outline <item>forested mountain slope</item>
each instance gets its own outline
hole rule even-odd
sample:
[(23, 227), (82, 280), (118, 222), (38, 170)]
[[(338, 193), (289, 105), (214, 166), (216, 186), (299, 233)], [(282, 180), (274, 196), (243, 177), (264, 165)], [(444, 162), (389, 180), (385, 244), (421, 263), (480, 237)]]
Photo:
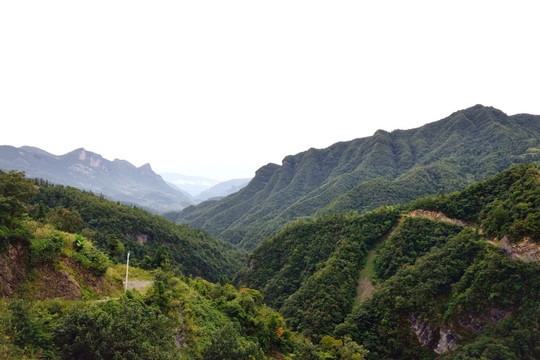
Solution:
[[(540, 290), (540, 173), (534, 164), (514, 167), (456, 193), (422, 198), (398, 207), (385, 207), (360, 215), (356, 213), (328, 215), (294, 222), (255, 249), (247, 263), (247, 267), (237, 275), (236, 283), (261, 290), (268, 304), (280, 310), (289, 326), (318, 342), (330, 333), (337, 338), (350, 338), (370, 351), (368, 359), (432, 359), (440, 354), (449, 359), (470, 359), (475, 358), (498, 359), (497, 354), (505, 354), (505, 359), (538, 359)], [(375, 258), (368, 266), (374, 290), (361, 300), (363, 282), (359, 281), (369, 253)]]
[[(37, 220), (45, 220), (55, 226), (58, 230), (82, 234), (114, 259), (124, 261), (127, 251), (131, 251), (131, 262), (150, 268), (166, 254), (172, 266), (187, 275), (200, 276), (209, 280), (216, 281), (222, 276), (231, 278), (240, 267), (244, 252), (200, 229), (193, 229), (185, 225), (177, 225), (159, 216), (151, 214), (141, 209), (123, 205), (75, 188), (49, 184), (41, 180), (35, 180), (35, 190), (25, 198), (25, 202), (19, 206)], [(13, 172), (7, 173), (0, 172), (2, 185), (10, 192), (18, 192), (25, 180), (22, 174)], [(0, 204), (10, 209), (11, 202), (3, 198)]]
[(73, 214), (81, 220), (72, 231), (81, 232), (103, 249), (119, 247), (115, 243), (121, 242), (126, 251), (131, 251), (132, 261), (149, 262), (160, 253), (167, 252), (170, 259), (171, 265), (187, 275), (198, 276), (216, 282), (220, 276), (232, 277), (239, 268), (244, 252), (200, 229), (193, 229), (185, 225), (177, 225), (159, 216), (151, 214), (141, 209), (119, 204), (83, 191), (71, 187), (53, 186), (41, 183), (40, 190), (33, 200), (37, 210), (43, 205), (50, 216), (58, 218), (58, 226)]
[[(179, 268), (191, 276), (199, 267), (208, 278), (213, 274), (203, 264), (213, 261), (220, 268), (226, 259), (215, 258), (206, 243), (217, 243), (209, 237), (185, 229), (174, 234), (174, 225), (139, 210), (121, 206), (74, 189), (42, 184), (38, 187), (19, 172), (0, 172), (0, 359), (76, 359), (99, 360), (121, 359), (142, 360), (202, 359), (211, 360), (329, 359), (338, 356), (342, 359), (364, 359), (367, 351), (353, 341), (335, 342), (325, 345), (314, 344), (287, 328), (281, 315), (264, 304), (260, 292), (246, 288), (236, 289), (222, 276), (217, 284), (179, 274)], [(147, 265), (153, 270), (145, 271), (132, 265), (145, 263), (132, 261), (129, 271), (129, 285), (134, 285), (141, 276), (146, 287), (124, 292), (123, 280), (127, 279), (125, 264), (114, 264), (118, 257), (123, 258), (124, 245), (113, 235), (142, 230), (149, 238), (146, 244), (164, 242), (166, 246), (159, 249)], [(77, 233), (85, 225), (81, 232), (98, 242), (109, 236), (103, 252), (96, 248), (90, 239)], [(167, 249), (174, 253), (176, 263), (170, 264)], [(186, 253), (179, 255), (173, 252), (179, 246)], [(47, 211), (46, 203), (59, 205)], [(199, 248), (192, 246), (199, 239)], [(128, 241), (125, 248), (131, 248), (132, 244)], [(188, 262), (190, 255), (196, 262)]]
[(201, 227), (213, 234), (244, 248), (251, 249), (259, 243), (264, 236), (271, 236), (292, 220), (317, 213), (321, 214), (354, 210), (362, 212), (373, 209), (385, 204), (395, 204), (407, 202), (424, 195), (456, 191), (505, 169), (514, 163), (540, 162), (540, 116), (522, 114), (509, 116), (496, 109), (478, 105), (471, 108), (459, 111), (442, 120), (414, 129), (389, 132), (379, 130), (373, 136), (335, 144), (325, 149), (312, 149), (283, 159), (282, 165), (268, 164), (257, 171), (254, 179), (242, 190), (219, 201), (209, 201), (185, 209), (176, 216), (168, 214), (170, 219), (196, 227)]

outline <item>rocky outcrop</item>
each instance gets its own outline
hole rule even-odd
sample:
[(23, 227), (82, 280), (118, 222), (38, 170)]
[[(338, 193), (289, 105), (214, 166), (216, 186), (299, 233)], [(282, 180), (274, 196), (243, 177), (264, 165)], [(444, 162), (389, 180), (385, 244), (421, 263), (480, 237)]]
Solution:
[(454, 350), (458, 345), (458, 340), (464, 338), (462, 334), (468, 332), (478, 333), (483, 330), (486, 325), (499, 323), (510, 314), (510, 311), (494, 308), (488, 308), (484, 314), (480, 315), (467, 314), (467, 316), (460, 319), (452, 326), (445, 324), (439, 327), (434, 325), (428, 320), (421, 319), (412, 313), (408, 315), (411, 325), (411, 329), (415, 334), (421, 345), (432, 350), (439, 355)]
[(435, 332), (431, 325), (429, 321), (425, 321), (420, 319), (411, 313), (409, 315), (409, 319), (411, 323), (411, 328), (416, 335), (420, 343), (425, 347), (432, 348), (434, 343)]
[(436, 346), (433, 350), (438, 354), (442, 354), (455, 349), (458, 344), (452, 333), (451, 329), (446, 326), (442, 326), (439, 331), (439, 340)]
[(540, 245), (533, 242), (530, 237), (526, 237), (522, 239), (522, 241), (515, 243), (511, 242), (507, 236), (500, 240), (498, 245), (501, 250), (508, 256), (515, 260), (520, 260), (526, 262), (540, 262)]
[(148, 235), (146, 234), (139, 234), (135, 235), (135, 237), (136, 240), (139, 244), (144, 245), (147, 243), (148, 239)]
[(411, 328), (416, 335), (420, 343), (425, 347), (431, 349), (438, 354), (443, 354), (456, 348), (458, 344), (454, 336), (453, 336), (451, 328), (447, 326), (441, 326), (438, 330), (428, 321), (419, 319), (413, 313), (409, 314), (409, 319), (411, 323)]

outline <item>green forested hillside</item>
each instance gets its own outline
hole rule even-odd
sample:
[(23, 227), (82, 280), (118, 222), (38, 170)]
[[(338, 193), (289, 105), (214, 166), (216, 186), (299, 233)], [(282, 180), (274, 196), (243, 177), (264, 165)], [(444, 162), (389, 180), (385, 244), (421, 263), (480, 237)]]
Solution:
[[(370, 351), (368, 359), (433, 359), (438, 354), (444, 354), (445, 358), (468, 359), (478, 358), (499, 359), (497, 353), (509, 354), (504, 359), (533, 359), (538, 357), (540, 289), (540, 247), (538, 243), (540, 220), (540, 173), (535, 165), (522, 165), (508, 170), (456, 193), (423, 198), (395, 208), (386, 207), (364, 214), (331, 215), (295, 222), (257, 247), (248, 260), (247, 267), (236, 276), (239, 284), (259, 289), (268, 303), (281, 312), (289, 326), (317, 342), (329, 334), (339, 338), (350, 338)], [(368, 250), (374, 255), (372, 279), (362, 279)], [(359, 300), (364, 287), (374, 287), (365, 299)]]
[[(248, 359), (365, 359), (367, 351), (352, 340), (341, 341), (329, 337), (321, 345), (290, 331), (280, 314), (265, 305), (260, 292), (245, 288), (236, 289), (222, 276), (216, 285), (202, 279), (178, 275), (176, 269), (183, 264), (170, 264), (167, 260), (167, 247), (159, 249), (152, 265), (158, 268), (149, 272), (130, 266), (129, 282), (136, 290), (123, 292), (122, 280), (126, 277), (125, 265), (114, 265), (109, 256), (93, 246), (89, 239), (75, 233), (83, 224), (78, 208), (89, 224), (96, 220), (96, 224), (89, 233), (97, 240), (103, 235), (114, 235), (114, 219), (122, 226), (134, 226), (137, 221), (151, 234), (153, 217), (141, 218), (138, 210), (116, 206), (70, 188), (37, 186), (16, 172), (0, 173), (0, 358), (5, 359), (81, 359), (96, 360), (125, 359), (188, 359), (225, 360)], [(46, 211), (47, 196), (70, 208), (63, 207)], [(107, 226), (99, 213), (107, 203), (110, 208), (104, 215), (115, 217)], [(45, 189), (47, 193), (39, 198), (39, 205), (35, 206), (30, 201)], [(112, 256), (120, 246), (117, 239), (116, 247), (106, 248)], [(79, 207), (84, 202), (88, 208)], [(187, 251), (195, 250), (186, 246)]]
[(248, 268), (238, 273), (236, 281), (241, 285), (260, 289), (268, 304), (282, 310), (291, 325), (318, 340), (324, 335), (331, 333), (334, 327), (341, 322), (352, 308), (357, 280), (368, 250), (395, 225), (399, 217), (399, 212), (392, 208), (383, 208), (366, 214), (330, 215), (312, 220), (295, 222), (272, 238), (264, 241), (253, 253), (250, 257)]
[[(256, 248), (231, 286), (215, 264), (217, 273), (205, 276), (219, 277), (218, 284), (168, 271), (177, 268), (189, 275), (189, 267), (171, 260), (178, 242), (186, 252), (193, 251), (189, 236), (198, 231), (180, 227), (185, 233), (174, 233), (177, 226), (139, 210), (119, 205), (74, 189), (37, 184), (18, 173), (0, 173), (0, 353), (7, 359), (297, 359), (535, 359), (539, 357), (540, 249), (538, 242), (540, 211), (540, 173), (534, 164), (516, 166), (458, 192), (422, 198), (398, 207), (386, 206), (369, 212), (326, 215), (294, 222)], [(144, 274), (152, 285), (141, 293), (132, 290), (121, 296), (122, 266), (113, 264), (113, 259), (135, 243), (134, 254), (172, 233), (178, 241), (149, 249), (150, 256), (136, 263), (153, 270)], [(132, 267), (132, 276), (143, 271)], [(202, 243), (203, 251), (215, 251)]]
[(523, 115), (508, 116), (502, 112), (493, 108), (479, 105), (457, 112), (442, 120), (412, 130), (377, 131), (373, 136), (335, 144), (325, 149), (311, 149), (302, 153), (284, 158), (282, 165), (269, 164), (259, 169), (250, 184), (240, 191), (219, 201), (211, 201), (187, 208), (178, 214), (168, 214), (169, 219), (203, 228), (223, 239), (247, 249), (253, 248), (266, 236), (271, 236), (288, 223), (303, 216), (356, 210), (362, 212), (374, 209), (380, 206), (408, 202), (425, 195), (456, 191), (499, 172), (516, 163), (540, 162), (540, 145), (539, 116)]
[(141, 209), (122, 205), (74, 188), (48, 184), (42, 181), (37, 181), (30, 187), (19, 172), (2, 173), (2, 185), (6, 194), (19, 194), (14, 197), (2, 196), (2, 216), (5, 226), (0, 229), (0, 238), (24, 238), (26, 233), (25, 229), (16, 230), (19, 223), (18, 217), (12, 214), (27, 213), (36, 220), (49, 222), (59, 230), (82, 234), (110, 256), (112, 260), (123, 261), (130, 250), (132, 262), (148, 268), (157, 267), (162, 260), (170, 261), (171, 265), (187, 275), (199, 276), (216, 282), (222, 275), (231, 279), (241, 266), (244, 256), (244, 252), (223, 241), (217, 239), (201, 229), (193, 229), (185, 225), (176, 225), (159, 216), (153, 215)]
[(39, 210), (61, 229), (73, 232), (81, 232), (98, 246), (121, 260), (127, 251), (131, 251), (131, 260), (144, 266), (152, 266), (152, 261), (161, 248), (167, 252), (172, 265), (187, 275), (199, 276), (215, 282), (222, 276), (232, 278), (240, 266), (244, 253), (227, 243), (217, 239), (203, 230), (191, 228), (185, 225), (176, 225), (159, 216), (151, 214), (141, 209), (122, 205), (74, 188), (48, 184), (38, 180), (39, 190), (32, 200), (36, 217)]

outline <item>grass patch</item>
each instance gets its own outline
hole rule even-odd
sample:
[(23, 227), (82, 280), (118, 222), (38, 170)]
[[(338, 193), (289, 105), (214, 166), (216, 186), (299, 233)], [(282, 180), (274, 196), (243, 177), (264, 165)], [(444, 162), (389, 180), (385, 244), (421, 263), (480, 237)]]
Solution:
[(374, 263), (376, 256), (376, 250), (370, 250), (368, 254), (365, 265), (360, 274), (361, 278), (363, 276), (372, 282), (376, 280), (375, 263)]
[(370, 296), (376, 282), (376, 274), (375, 269), (374, 262), (376, 255), (376, 250), (372, 248), (368, 253), (364, 267), (361, 271), (358, 282), (357, 291), (357, 297), (356, 301), (363, 301)]
[[(126, 264), (114, 264), (108, 268), (106, 274), (105, 273), (106, 278), (110, 279), (114, 281), (118, 281), (119, 280), (123, 282), (125, 281), (126, 273)], [(142, 280), (153, 281), (155, 276), (152, 271), (146, 270), (139, 268), (129, 266), (129, 281), (134, 280)]]

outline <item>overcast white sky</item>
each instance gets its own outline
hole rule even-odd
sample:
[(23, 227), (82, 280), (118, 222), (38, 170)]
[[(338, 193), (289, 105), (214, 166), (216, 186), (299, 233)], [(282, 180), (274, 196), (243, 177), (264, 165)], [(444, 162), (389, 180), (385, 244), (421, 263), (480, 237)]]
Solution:
[(122, 158), (138, 166), (148, 162), (156, 172), (173, 172), (210, 177), (221, 180), (252, 176), (257, 169), (269, 162), (281, 163), (282, 158), (314, 147), (323, 148), (337, 142), (371, 135), (378, 129), (391, 130), (417, 127), (478, 103), (496, 107), (507, 113), (540, 113), (540, 1), (293, 1), (178, 1), (0, 1), (0, 145), (33, 145), (55, 154), (63, 154), (82, 146), (109, 159)]

